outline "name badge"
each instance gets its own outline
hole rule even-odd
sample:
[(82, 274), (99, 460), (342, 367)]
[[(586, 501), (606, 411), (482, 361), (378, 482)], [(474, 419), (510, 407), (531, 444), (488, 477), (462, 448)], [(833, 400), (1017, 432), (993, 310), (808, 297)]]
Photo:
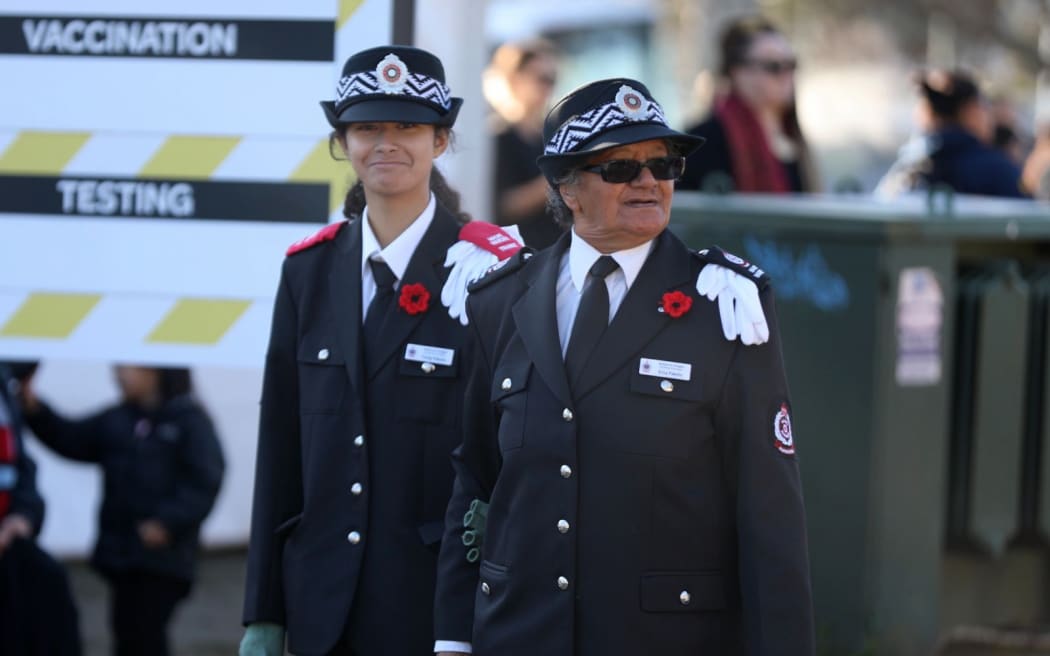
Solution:
[(641, 358), (639, 369), (639, 373), (643, 375), (683, 381), (690, 381), (692, 364), (646, 358)]
[(444, 366), (451, 366), (454, 360), (455, 350), (451, 349), (432, 346), (408, 343), (406, 347), (405, 355), (405, 359), (409, 361), (420, 362), (427, 362)]

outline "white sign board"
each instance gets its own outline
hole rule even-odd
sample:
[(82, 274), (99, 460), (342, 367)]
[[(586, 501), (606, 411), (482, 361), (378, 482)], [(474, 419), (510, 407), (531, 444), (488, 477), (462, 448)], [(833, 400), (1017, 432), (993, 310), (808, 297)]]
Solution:
[(164, 364), (261, 366), (283, 250), (338, 215), (351, 171), (346, 163), (333, 161), (328, 150), (328, 127), (317, 101), (333, 97), (342, 62), (351, 52), (388, 41), (392, 24), (391, 0), (304, 0), (297, 2), (221, 0), (142, 3), (119, 0), (96, 0), (88, 9), (73, 1), (8, 0), (0, 11), (0, 77), (5, 83), (0, 121), (0, 359), (63, 358)]

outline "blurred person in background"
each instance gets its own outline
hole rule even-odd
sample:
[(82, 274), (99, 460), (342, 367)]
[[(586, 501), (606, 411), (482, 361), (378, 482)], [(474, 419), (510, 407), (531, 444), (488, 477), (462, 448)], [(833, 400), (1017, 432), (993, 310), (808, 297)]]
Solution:
[(77, 613), (64, 569), (36, 545), (35, 539), (43, 525), (45, 506), (36, 486), (35, 464), (25, 452), (20, 415), (16, 397), (21, 385), (20, 375), (24, 372), (31, 373), (35, 365), (0, 363), (0, 654), (15, 656), (78, 656), (81, 652)]
[(887, 196), (911, 190), (947, 187), (958, 193), (1017, 198), (1030, 197), (1022, 180), (1022, 166), (1013, 160), (1002, 150), (994, 147), (995, 125), (988, 101), (981, 92), (974, 76), (965, 71), (928, 70), (915, 76), (919, 99), (915, 114), (919, 134), (901, 148), (898, 158), (876, 188), (876, 194)]
[(1044, 201), (1050, 201), (1050, 124), (1042, 126), (1037, 135), (1032, 149), (1026, 160), (1022, 175), (1022, 186), (1031, 192), (1034, 198)]
[(728, 192), (788, 193), (817, 191), (819, 186), (807, 144), (799, 125), (795, 102), (795, 76), (797, 58), (787, 38), (768, 20), (759, 16), (750, 16), (731, 21), (721, 33), (719, 72), (723, 79), (722, 88), (717, 92), (712, 113), (707, 119), (689, 129), (689, 133), (706, 139), (706, 145), (688, 157), (686, 169), (676, 189)]
[(557, 78), (557, 54), (554, 45), (547, 40), (537, 39), (501, 45), (495, 52), (483, 78), (484, 94), (494, 111), (495, 164), (493, 182), (493, 221), (500, 225), (517, 225), (527, 246), (542, 249), (552, 244), (564, 231), (546, 211), (546, 182), (534, 160), (543, 153), (543, 121)]
[(193, 395), (189, 370), (117, 365), (115, 375), (121, 394), (121, 402), (84, 419), (71, 420), (61, 416), (37, 397), (30, 377), (23, 382), (21, 393), (27, 424), (40, 441), (57, 453), (72, 460), (101, 465), (104, 481), (98, 536), (91, 563), (111, 588), (110, 620), (116, 656), (169, 655), (167, 628), (177, 605), (189, 594), (195, 573), (201, 524), (212, 509), (224, 473), (224, 458), (211, 419)]

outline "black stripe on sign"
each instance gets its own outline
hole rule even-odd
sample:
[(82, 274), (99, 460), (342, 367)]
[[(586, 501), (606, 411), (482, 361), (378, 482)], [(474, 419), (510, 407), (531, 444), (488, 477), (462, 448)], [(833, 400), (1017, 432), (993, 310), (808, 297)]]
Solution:
[(24, 55), (242, 60), (277, 60), (331, 62), (334, 57), (335, 22), (314, 20), (248, 20), (235, 18), (46, 16), (0, 16), (0, 54)]
[(277, 222), (327, 223), (329, 214), (329, 185), (325, 183), (273, 183), (184, 180), (163, 180), (105, 177), (76, 177), (0, 176), (0, 213), (63, 215), (79, 217), (190, 219)]

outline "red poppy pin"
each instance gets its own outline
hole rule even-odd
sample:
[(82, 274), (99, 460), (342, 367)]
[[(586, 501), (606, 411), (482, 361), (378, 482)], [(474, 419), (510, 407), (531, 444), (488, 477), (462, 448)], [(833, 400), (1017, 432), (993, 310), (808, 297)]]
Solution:
[(429, 305), (430, 295), (429, 291), (420, 283), (402, 285), (399, 301), (399, 307), (410, 315), (416, 315), (427, 311)]
[(693, 302), (691, 297), (679, 290), (665, 293), (662, 298), (662, 303), (660, 310), (673, 318), (679, 318), (689, 311)]

